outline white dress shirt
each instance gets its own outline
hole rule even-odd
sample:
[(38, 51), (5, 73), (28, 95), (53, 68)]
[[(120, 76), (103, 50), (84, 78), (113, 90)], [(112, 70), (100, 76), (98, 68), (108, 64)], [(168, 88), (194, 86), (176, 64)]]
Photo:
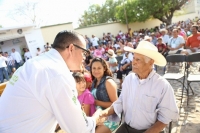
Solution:
[(96, 37), (92, 38), (90, 39), (92, 40), (90, 40), (92, 44), (92, 46), (98, 46), (99, 44), (98, 43), (99, 39)]
[(17, 63), (20, 63), (22, 61), (21, 54), (20, 56), (19, 52), (15, 51), (14, 54), (12, 51), (11, 56), (12, 56), (14, 60), (16, 60)]
[(85, 116), (81, 109), (81, 106), (77, 98), (76, 84), (74, 79), (66, 64), (61, 56), (55, 49), (51, 49), (50, 51), (45, 54), (36, 57), (29, 60), (15, 72), (6, 87), (0, 99), (0, 132), (3, 133), (54, 133), (56, 125), (59, 123), (60, 127), (68, 133), (94, 133), (96, 125), (94, 118)]
[(5, 61), (7, 61), (7, 58), (3, 56), (1, 56), (0, 59), (0, 68), (4, 67), (8, 67), (7, 66)]
[[(168, 45), (172, 47), (173, 48), (177, 48), (180, 44), (184, 44), (185, 42), (184, 38), (181, 36), (179, 34), (177, 38), (171, 37), (168, 42)], [(180, 48), (179, 49), (179, 50), (183, 50), (183, 47), (182, 47)]]
[(165, 44), (167, 44), (169, 40), (169, 35), (165, 34), (166, 35), (162, 36), (162, 39)]
[(26, 52), (24, 55), (25, 61), (27, 61), (27, 60), (32, 58), (30, 51)]
[[(110, 119), (116, 120), (121, 117), (119, 115), (123, 112), (125, 118), (125, 122), (130, 126), (138, 130), (148, 129), (149, 128), (158, 120), (165, 124), (169, 124), (169, 122), (173, 120), (177, 120), (179, 116), (178, 109), (177, 107), (173, 89), (167, 80), (162, 77), (159, 75), (153, 70), (152, 71), (147, 78), (143, 80), (139, 80), (138, 76), (134, 73), (130, 73), (125, 79), (122, 85), (122, 90), (121, 94), (119, 98), (116, 102), (114, 102), (112, 106), (114, 107), (115, 115), (111, 116)], [(118, 117), (116, 117), (116, 114), (117, 114)]]

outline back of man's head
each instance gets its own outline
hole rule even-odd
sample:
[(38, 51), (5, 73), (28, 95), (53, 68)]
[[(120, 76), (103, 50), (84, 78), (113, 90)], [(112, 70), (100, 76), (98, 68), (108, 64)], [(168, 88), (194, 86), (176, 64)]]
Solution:
[(63, 50), (71, 44), (74, 44), (79, 45), (80, 41), (80, 37), (81, 35), (72, 31), (63, 31), (59, 32), (56, 36), (54, 41), (52, 45), (53, 48)]

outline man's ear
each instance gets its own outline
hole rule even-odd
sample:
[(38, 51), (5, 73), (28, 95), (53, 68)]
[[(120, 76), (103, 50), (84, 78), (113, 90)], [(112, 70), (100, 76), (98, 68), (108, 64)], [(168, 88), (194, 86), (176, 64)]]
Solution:
[(70, 44), (68, 48), (70, 53), (71, 52), (74, 50), (74, 45), (72, 44)]
[(151, 66), (152, 65), (154, 64), (154, 60), (152, 58), (150, 61)]

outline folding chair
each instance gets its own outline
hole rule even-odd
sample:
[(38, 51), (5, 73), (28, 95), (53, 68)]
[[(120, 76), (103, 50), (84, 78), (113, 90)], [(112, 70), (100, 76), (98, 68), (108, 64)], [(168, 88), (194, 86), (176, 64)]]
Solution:
[[(200, 82), (200, 74), (196, 75), (198, 74), (189, 74), (189, 71), (187, 66), (187, 85), (188, 93), (187, 91), (188, 94), (187, 95), (189, 96), (189, 89), (191, 89), (193, 96), (194, 94), (194, 92), (190, 84), (193, 82)], [(189, 63), (196, 62), (200, 62), (200, 53), (194, 53), (192, 54), (187, 56), (186, 60), (187, 60), (189, 66)]]
[[(185, 78), (185, 70), (186, 62), (185, 64), (186, 60), (186, 56), (181, 54), (172, 54), (174, 55), (169, 55), (166, 57), (167, 63), (168, 68), (171, 63), (182, 63), (183, 68), (183, 72), (181, 73), (170, 73), (166, 72), (169, 70), (167, 69), (165, 70), (165, 74), (163, 76), (165, 79), (170, 80), (174, 80), (182, 84), (182, 91), (181, 98), (181, 102), (180, 106), (181, 106), (183, 97), (184, 87), (187, 91), (187, 89), (184, 84)], [(172, 67), (171, 65), (170, 67)], [(182, 79), (184, 80), (181, 80)]]

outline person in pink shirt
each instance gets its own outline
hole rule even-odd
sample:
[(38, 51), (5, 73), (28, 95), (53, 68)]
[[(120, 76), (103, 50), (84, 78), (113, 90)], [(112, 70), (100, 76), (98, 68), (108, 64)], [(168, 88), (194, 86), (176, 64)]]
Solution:
[(85, 78), (83, 74), (79, 72), (75, 72), (74, 74), (73, 72), (73, 76), (76, 82), (76, 87), (78, 94), (78, 99), (80, 103), (83, 110), (87, 116), (92, 116), (95, 112), (96, 111), (95, 106), (95, 101), (93, 96), (89, 90), (87, 89), (86, 88), (86, 83)]
[(103, 49), (102, 45), (99, 45), (97, 50), (96, 48), (94, 51), (94, 57), (97, 57), (102, 58), (102, 57), (105, 52), (104, 47)]

